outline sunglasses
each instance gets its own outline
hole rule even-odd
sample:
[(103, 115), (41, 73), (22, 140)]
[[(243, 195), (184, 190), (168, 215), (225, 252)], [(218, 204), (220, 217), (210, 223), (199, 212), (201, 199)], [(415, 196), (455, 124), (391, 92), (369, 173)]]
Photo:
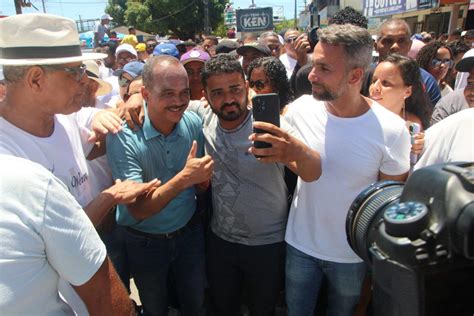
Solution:
[(454, 61), (450, 59), (445, 59), (441, 60), (436, 58), (433, 58), (431, 62), (431, 65), (437, 68), (442, 66), (440, 65), (444, 65), (448, 67), (448, 68), (452, 68), (453, 64), (454, 66)]
[(119, 79), (119, 86), (121, 87), (125, 87), (129, 85), (129, 83), (133, 80), (131, 79), (125, 78), (124, 76), (120, 76)]
[(70, 74), (75, 76), (74, 80), (78, 82), (82, 79), (86, 72), (87, 68), (88, 67), (84, 64), (79, 65), (81, 66), (75, 67), (65, 67), (54, 65), (46, 65), (41, 67), (52, 69), (60, 71), (64, 71)]
[(257, 80), (255, 81), (249, 80), (249, 84), (250, 88), (254, 88), (254, 86), (257, 90), (261, 90), (264, 89), (265, 85), (269, 83), (267, 82), (269, 81), (265, 82), (261, 80)]
[(117, 60), (123, 62), (127, 63), (131, 61), (136, 59), (136, 57), (132, 56), (126, 56), (128, 57), (123, 57), (117, 58)]
[(281, 49), (282, 48), (278, 45), (268, 45), (268, 48), (272, 51), (279, 52)]
[(297, 38), (296, 36), (293, 36), (289, 37), (286, 39), (285, 40), (286, 43), (293, 43)]
[(404, 46), (409, 44), (410, 40), (410, 39), (406, 37), (401, 37), (403, 38), (383, 38), (381, 39), (381, 43), (385, 46), (391, 47), (392, 46), (396, 43), (399, 46)]

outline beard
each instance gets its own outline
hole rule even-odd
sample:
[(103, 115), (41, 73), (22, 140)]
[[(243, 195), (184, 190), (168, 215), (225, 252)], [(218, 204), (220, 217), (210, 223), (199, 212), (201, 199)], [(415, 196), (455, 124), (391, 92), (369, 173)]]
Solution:
[[(225, 121), (233, 121), (237, 120), (247, 113), (247, 104), (248, 99), (246, 96), (245, 100), (245, 104), (243, 106), (237, 102), (228, 103), (224, 103), (219, 109), (215, 108), (212, 104), (210, 104), (212, 111), (221, 119)], [(230, 107), (234, 107), (237, 109), (231, 112), (226, 112), (225, 109)]]
[(337, 99), (343, 94), (343, 90), (341, 86), (336, 92), (331, 91), (325, 86), (321, 84), (312, 84), (312, 87), (318, 86), (316, 87), (322, 88), (322, 92), (317, 92), (313, 90), (312, 89), (312, 94), (315, 99), (321, 101), (332, 101)]

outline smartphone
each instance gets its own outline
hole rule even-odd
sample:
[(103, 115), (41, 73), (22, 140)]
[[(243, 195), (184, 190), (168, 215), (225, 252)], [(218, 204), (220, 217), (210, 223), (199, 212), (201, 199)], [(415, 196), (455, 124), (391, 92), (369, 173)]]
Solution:
[[(252, 108), (254, 121), (261, 121), (265, 122), (270, 123), (280, 128), (280, 109), (279, 98), (276, 93), (271, 93), (269, 94), (262, 94), (256, 95), (252, 98), (252, 102), (253, 106)], [(255, 148), (267, 148), (271, 147), (271, 144), (264, 142), (257, 141), (253, 143)], [(255, 128), (254, 129), (254, 133), (268, 133), (267, 131)]]
[[(412, 122), (408, 122), (407, 124), (411, 138), (411, 142), (413, 145), (414, 139), (414, 135), (420, 132), (421, 131), (421, 127), (420, 124)], [(410, 162), (412, 165), (416, 163), (418, 159), (418, 155), (416, 154), (410, 153)]]

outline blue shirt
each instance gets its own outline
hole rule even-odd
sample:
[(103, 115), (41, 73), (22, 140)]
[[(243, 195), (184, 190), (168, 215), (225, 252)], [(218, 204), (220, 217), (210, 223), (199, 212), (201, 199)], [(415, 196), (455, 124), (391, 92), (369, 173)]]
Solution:
[[(122, 131), (116, 135), (108, 134), (107, 139), (107, 155), (114, 179), (127, 179), (139, 182), (147, 182), (157, 178), (164, 184), (171, 179), (184, 168), (194, 139), (198, 144), (198, 156), (202, 156), (203, 150), (203, 139), (201, 119), (195, 113), (185, 112), (183, 116), (170, 135), (165, 136), (153, 127), (146, 111), (142, 130), (135, 131), (124, 125)], [(129, 226), (144, 232), (160, 234), (172, 232), (184, 226), (194, 214), (196, 206), (194, 187), (190, 187), (179, 194), (164, 208), (158, 213), (142, 221), (136, 220), (129, 212), (126, 206), (120, 204), (117, 209), (117, 221), (120, 225)]]
[(441, 93), (439, 87), (439, 86), (436, 80), (429, 72), (424, 69), (420, 67), (420, 73), (422, 82), (425, 88), (425, 90), (429, 95), (431, 102), (433, 106), (434, 107), (441, 98)]

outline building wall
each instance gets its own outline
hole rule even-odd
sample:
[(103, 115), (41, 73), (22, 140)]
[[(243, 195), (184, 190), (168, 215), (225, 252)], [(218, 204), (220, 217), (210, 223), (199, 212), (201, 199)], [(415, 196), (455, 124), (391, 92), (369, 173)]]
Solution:
[(363, 8), (363, 1), (359, 0), (340, 0), (340, 7), (341, 9), (345, 7), (350, 6), (354, 8), (356, 10), (362, 12)]

